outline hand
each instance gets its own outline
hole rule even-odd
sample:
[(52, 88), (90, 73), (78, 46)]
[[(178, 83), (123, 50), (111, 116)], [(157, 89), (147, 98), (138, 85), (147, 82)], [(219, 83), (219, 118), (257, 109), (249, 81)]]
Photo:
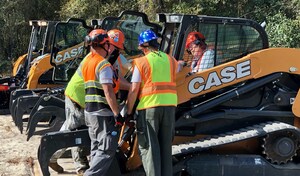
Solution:
[(120, 113), (116, 116), (114, 116), (115, 122), (115, 127), (119, 127), (119, 128), (123, 126), (125, 120), (124, 119), (121, 115)]
[(132, 127), (134, 127), (135, 123), (133, 122), (134, 118), (134, 114), (125, 114), (124, 118), (125, 120), (125, 125), (126, 125), (131, 128)]
[(183, 68), (183, 67), (187, 65), (185, 61), (181, 60), (179, 61), (178, 62), (178, 72), (180, 72)]

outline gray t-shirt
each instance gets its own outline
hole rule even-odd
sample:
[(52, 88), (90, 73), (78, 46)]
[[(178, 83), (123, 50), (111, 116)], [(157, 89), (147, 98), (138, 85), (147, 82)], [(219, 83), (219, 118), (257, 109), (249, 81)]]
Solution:
[(102, 69), (99, 74), (98, 76), (100, 84), (109, 83), (113, 84), (113, 71), (111, 67), (107, 67), (103, 69)]

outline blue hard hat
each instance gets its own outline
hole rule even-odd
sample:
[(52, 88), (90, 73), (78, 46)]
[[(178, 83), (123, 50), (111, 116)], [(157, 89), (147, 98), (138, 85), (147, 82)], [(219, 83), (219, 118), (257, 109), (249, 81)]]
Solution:
[(156, 34), (151, 30), (150, 29), (145, 31), (144, 31), (140, 33), (139, 38), (139, 45), (141, 45), (150, 41), (158, 38)]

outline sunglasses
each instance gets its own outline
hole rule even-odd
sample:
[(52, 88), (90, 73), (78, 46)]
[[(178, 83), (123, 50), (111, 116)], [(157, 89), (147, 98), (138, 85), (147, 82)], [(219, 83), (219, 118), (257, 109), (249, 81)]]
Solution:
[(108, 38), (108, 35), (106, 34), (99, 34), (94, 36), (95, 40), (93, 41), (100, 43), (106, 38)]

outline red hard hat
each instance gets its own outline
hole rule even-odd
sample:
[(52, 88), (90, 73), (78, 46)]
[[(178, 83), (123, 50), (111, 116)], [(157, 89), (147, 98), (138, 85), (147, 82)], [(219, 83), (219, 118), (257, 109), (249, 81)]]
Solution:
[(124, 43), (125, 37), (123, 33), (124, 32), (119, 31), (121, 30), (115, 29), (113, 29), (107, 32), (109, 38), (108, 39), (109, 43), (115, 46), (120, 49), (124, 49)]
[(195, 41), (200, 39), (204, 41), (205, 39), (204, 35), (202, 33), (198, 32), (190, 32), (188, 35), (186, 42), (185, 48), (189, 48), (190, 44)]

